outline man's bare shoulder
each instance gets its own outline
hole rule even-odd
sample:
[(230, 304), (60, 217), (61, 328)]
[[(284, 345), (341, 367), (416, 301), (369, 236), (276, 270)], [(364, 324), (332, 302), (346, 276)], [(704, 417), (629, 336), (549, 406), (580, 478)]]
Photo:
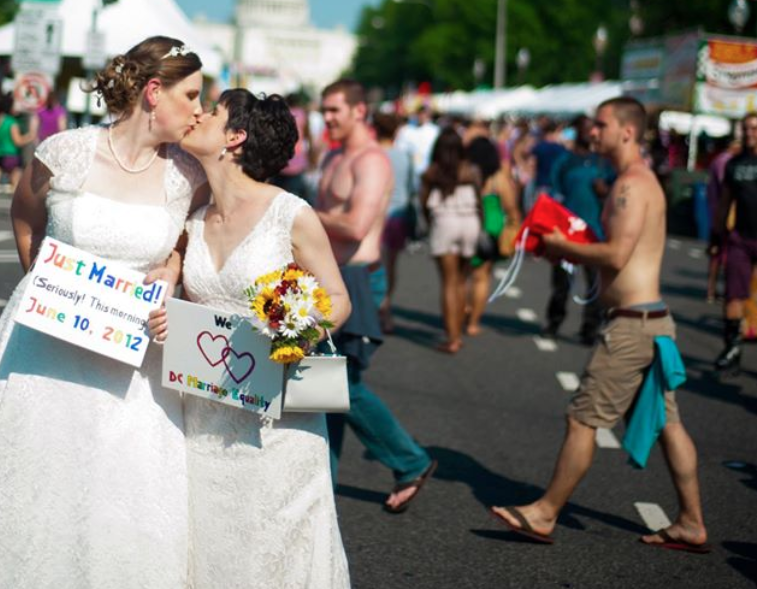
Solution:
[(614, 185), (613, 193), (617, 197), (632, 197), (636, 200), (654, 200), (664, 196), (662, 189), (656, 176), (646, 165), (640, 164), (631, 167), (619, 175)]
[(386, 171), (391, 170), (391, 163), (388, 156), (383, 148), (377, 144), (364, 148), (355, 158), (352, 165), (357, 169), (362, 170), (369, 169), (377, 171)]
[(390, 161), (386, 152), (379, 144), (375, 143), (368, 146), (361, 151), (355, 159), (356, 162), (361, 161), (384, 162), (388, 164)]

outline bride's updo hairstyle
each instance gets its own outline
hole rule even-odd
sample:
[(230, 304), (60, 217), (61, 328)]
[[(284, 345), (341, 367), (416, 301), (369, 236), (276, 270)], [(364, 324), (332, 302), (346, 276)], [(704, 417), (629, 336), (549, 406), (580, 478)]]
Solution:
[(258, 97), (244, 89), (232, 89), (222, 92), (218, 102), (228, 110), (227, 130), (245, 130), (247, 137), (236, 157), (236, 161), (246, 175), (257, 181), (263, 182), (279, 173), (294, 155), (294, 148), (299, 136), (295, 120), (283, 98), (276, 94)]
[(187, 47), (179, 40), (161, 36), (155, 36), (145, 39), (124, 54), (115, 56), (105, 68), (97, 74), (93, 83), (86, 91), (95, 92), (104, 99), (109, 112), (121, 118), (128, 117), (139, 103), (142, 91), (150, 79), (157, 78), (167, 89), (201, 69), (202, 64), (197, 54)]

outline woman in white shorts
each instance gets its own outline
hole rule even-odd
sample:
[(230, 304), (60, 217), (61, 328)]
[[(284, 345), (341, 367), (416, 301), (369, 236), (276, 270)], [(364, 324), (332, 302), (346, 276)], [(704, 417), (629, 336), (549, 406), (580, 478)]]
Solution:
[(442, 130), (434, 146), (430, 165), (422, 178), (421, 199), (429, 224), (429, 237), (431, 253), (437, 261), (442, 283), (441, 297), (443, 321), (447, 339), (436, 348), (441, 351), (454, 355), (462, 346), (466, 282), (470, 271), (470, 260), (475, 254), (481, 227), (479, 197), (480, 173), (477, 168), (465, 160), (462, 139), (454, 129), (448, 128)]

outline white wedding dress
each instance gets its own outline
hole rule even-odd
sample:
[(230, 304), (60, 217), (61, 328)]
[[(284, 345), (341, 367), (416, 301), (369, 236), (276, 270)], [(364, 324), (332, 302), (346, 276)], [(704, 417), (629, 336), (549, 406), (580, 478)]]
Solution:
[[(186, 588), (188, 543), (186, 463), (181, 396), (160, 387), (160, 349), (151, 344), (139, 370), (16, 324), (12, 321), (28, 277), (17, 286), (0, 320), (0, 587), (4, 589), (182, 589)], [(182, 231), (194, 189), (205, 180), (198, 162), (171, 145), (167, 152), (164, 206), (133, 205), (108, 199), (81, 190), (92, 165), (101, 128), (91, 127), (57, 134), (38, 147), (37, 156), (54, 174), (46, 200), (48, 235), (143, 273), (167, 258)]]
[[(348, 569), (337, 521), (331, 480), (325, 417), (321, 414), (282, 413), (282, 420), (274, 420), (240, 409), (186, 394), (185, 414), (190, 492), (190, 585), (195, 589), (343, 589), (349, 587)], [(192, 302), (240, 314), (250, 314), (243, 291), (259, 276), (293, 262), (290, 233), (296, 213), (308, 204), (290, 193), (278, 194), (256, 227), (232, 253), (219, 272), (212, 261), (203, 236), (205, 208), (198, 210), (187, 223), (189, 241), (184, 266), (184, 287)]]

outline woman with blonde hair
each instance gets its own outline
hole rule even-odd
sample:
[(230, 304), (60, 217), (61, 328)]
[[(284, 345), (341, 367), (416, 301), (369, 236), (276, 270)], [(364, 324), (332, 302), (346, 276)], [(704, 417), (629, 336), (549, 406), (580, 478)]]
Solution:
[[(182, 403), (179, 394), (161, 388), (161, 354), (151, 345), (138, 369), (18, 325), (13, 320), (29, 278), (28, 274), (17, 287), (0, 320), (0, 562), (0, 587), (27, 589), (182, 588), (186, 586), (188, 543), (188, 496)], [(19, 256), (24, 269), (28, 271), (43, 238), (49, 236), (109, 260), (113, 264), (148, 273), (147, 282), (162, 278), (172, 287), (179, 279), (179, 258), (174, 250), (190, 210), (207, 199), (207, 183), (199, 164), (174, 144), (192, 132), (200, 116), (201, 60), (178, 39), (152, 37), (116, 57), (97, 76), (92, 89), (102, 96), (115, 122), (57, 133), (39, 146), (14, 195), (11, 212)]]

